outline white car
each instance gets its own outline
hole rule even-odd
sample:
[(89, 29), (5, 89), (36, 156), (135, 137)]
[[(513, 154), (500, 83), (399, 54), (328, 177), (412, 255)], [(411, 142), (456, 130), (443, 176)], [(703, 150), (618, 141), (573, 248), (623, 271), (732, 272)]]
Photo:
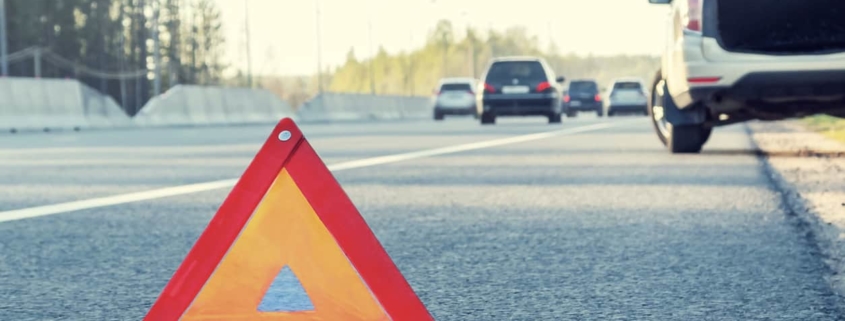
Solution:
[(845, 16), (845, 1), (825, 1), (717, 0), (649, 0), (650, 3), (669, 4), (661, 69), (653, 81), (649, 108), (658, 137), (674, 153), (698, 153), (707, 141), (714, 127), (752, 120), (778, 120), (824, 113), (845, 118)]
[(648, 115), (648, 96), (645, 83), (641, 78), (621, 78), (616, 80), (609, 86), (609, 90), (606, 96), (605, 105), (605, 113), (610, 117), (622, 113), (631, 113)]
[(476, 96), (474, 90), (477, 86), (477, 81), (473, 78), (445, 78), (440, 81), (433, 94), (433, 112), (435, 120), (443, 120), (446, 115), (475, 115), (476, 111)]

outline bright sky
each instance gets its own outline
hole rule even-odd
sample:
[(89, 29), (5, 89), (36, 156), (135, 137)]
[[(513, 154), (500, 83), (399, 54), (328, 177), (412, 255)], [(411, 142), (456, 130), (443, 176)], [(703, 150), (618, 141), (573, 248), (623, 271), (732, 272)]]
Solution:
[(421, 46), (426, 36), (439, 19), (450, 19), (461, 37), (467, 24), (486, 30), (490, 27), (499, 30), (521, 25), (539, 38), (544, 49), (552, 39), (564, 52), (601, 55), (622, 54), (658, 54), (662, 43), (663, 23), (668, 7), (659, 5), (651, 5), (645, 0), (543, 0), (521, 1), (485, 0), (215, 0), (222, 10), (227, 41), (226, 59), (236, 68), (246, 69), (245, 30), (244, 17), (246, 1), (248, 8), (253, 69), (254, 74), (299, 75), (315, 73), (318, 63), (316, 9), (318, 2), (321, 9), (322, 54), (324, 67), (341, 65), (350, 46), (359, 58), (370, 56), (368, 21), (372, 24), (373, 52), (381, 45), (390, 53)]

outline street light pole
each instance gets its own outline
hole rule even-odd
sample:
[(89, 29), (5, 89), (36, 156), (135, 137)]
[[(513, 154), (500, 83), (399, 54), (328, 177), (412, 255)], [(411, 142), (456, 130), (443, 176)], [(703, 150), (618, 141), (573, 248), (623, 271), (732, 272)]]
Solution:
[(442, 43), (443, 47), (442, 56), (442, 77), (446, 78), (447, 72), (448, 57), (447, 59), (448, 52), (448, 41), (447, 34), (444, 33), (442, 36)]
[(494, 32), (492, 22), (488, 22), (488, 36), (487, 34), (490, 53), (490, 58), (494, 58), (496, 57), (495, 46), (494, 42), (492, 40), (492, 36)]
[(320, 2), (319, 0), (315, 0), (315, 5), (316, 15), (315, 13), (316, 29), (317, 55), (318, 89), (318, 93), (322, 94), (324, 89), (323, 88), (324, 84), (322, 66), (322, 60), (321, 37)]
[[(118, 4), (120, 10), (118, 19), (120, 23), (119, 51), (118, 54), (119, 70), (121, 74), (123, 73), (125, 68), (126, 50), (125, 45), (126, 47), (125, 38), (126, 28), (124, 24), (124, 0), (121, 0)], [(120, 93), (121, 97), (120, 104), (128, 113), (128, 110), (129, 105), (127, 101), (127, 92), (126, 81), (125, 77), (120, 77)]]
[(0, 41), (0, 54), (2, 54), (2, 63), (0, 63), (2, 66), (2, 76), (6, 78), (9, 74), (8, 53), (8, 45), (7, 32), (6, 28), (7, 26), (6, 17), (5, 0), (0, 0), (0, 21)]
[(249, 21), (249, 0), (244, 0), (244, 14), (245, 40), (246, 44), (245, 48), (246, 52), (247, 70), (247, 84), (249, 88), (253, 88), (253, 82), (251, 52), (250, 32)]
[(475, 34), (471, 33), (470, 25), (470, 21), (468, 18), (468, 11), (462, 11), (461, 13), (462, 19), (464, 23), (466, 31), (466, 39), (469, 43), (468, 54), (468, 59), (470, 63), (470, 72), (473, 78), (477, 77), (476, 76), (476, 65), (475, 38)]
[(161, 56), (159, 30), (159, 26), (160, 4), (157, 0), (153, 4), (153, 38), (154, 44), (153, 48), (154, 52), (154, 62), (155, 66), (154, 73), (154, 81), (153, 96), (158, 96), (161, 91)]
[(373, 51), (372, 36), (372, 23), (371, 18), (368, 22), (368, 28), (369, 46), (371, 58), (370, 59), (370, 79), (371, 95), (375, 95), (374, 64), (376, 56)]
[(410, 35), (409, 57), (408, 76), (408, 84), (410, 96), (414, 96), (414, 66), (415, 68), (414, 59), (414, 34), (412, 29)]

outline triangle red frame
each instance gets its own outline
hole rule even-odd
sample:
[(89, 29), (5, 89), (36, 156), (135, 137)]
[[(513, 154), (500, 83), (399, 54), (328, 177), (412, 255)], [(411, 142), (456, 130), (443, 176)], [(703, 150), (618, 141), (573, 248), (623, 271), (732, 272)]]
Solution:
[[(281, 170), (285, 168), (355, 269), (389, 317), (396, 321), (415, 321), (434, 320), (391, 259), (356, 208), (330, 171), (303, 135), (292, 119), (286, 118), (278, 123), (272, 133), (234, 187), (147, 314), (144, 321), (158, 321), (179, 320), (202, 289), (230, 248)], [(290, 138), (283, 142), (279, 137), (284, 130), (290, 132)]]

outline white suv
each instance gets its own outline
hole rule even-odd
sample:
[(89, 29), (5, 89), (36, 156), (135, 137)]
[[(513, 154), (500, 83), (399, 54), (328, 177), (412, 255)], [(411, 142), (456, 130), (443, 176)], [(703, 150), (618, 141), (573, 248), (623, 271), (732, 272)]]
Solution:
[(606, 104), (606, 114), (611, 117), (621, 113), (631, 113), (648, 115), (647, 111), (648, 107), (647, 86), (643, 80), (639, 78), (620, 78), (613, 81), (609, 88), (607, 95)]
[(672, 153), (698, 153), (708, 139), (713, 127), (754, 120), (778, 120), (824, 113), (845, 118), (845, 17), (845, 0), (793, 1), (748, 0), (648, 0), (653, 3), (670, 5), (661, 69), (657, 74), (652, 85), (649, 109), (659, 138)]
[(477, 87), (477, 81), (472, 78), (443, 78), (440, 82), (434, 92), (432, 97), (435, 120), (443, 120), (446, 115), (475, 115), (476, 111), (476, 97), (473, 89)]

